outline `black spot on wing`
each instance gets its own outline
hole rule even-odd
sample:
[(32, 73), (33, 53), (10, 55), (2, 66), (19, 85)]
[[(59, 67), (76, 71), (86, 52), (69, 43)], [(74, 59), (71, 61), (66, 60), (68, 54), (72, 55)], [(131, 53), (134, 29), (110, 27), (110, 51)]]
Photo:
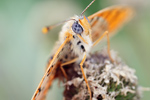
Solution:
[(73, 35), (74, 40), (75, 38), (75, 36)]
[(48, 77), (50, 73), (50, 72), (54, 65), (52, 65), (51, 68), (49, 68), (47, 75)]
[(84, 53), (85, 51), (85, 49), (83, 45), (81, 45), (81, 49), (82, 49)]
[(82, 42), (80, 41), (78, 41), (77, 44), (78, 45)]
[(41, 92), (41, 88), (42, 87), (38, 88), (38, 91)]
[(49, 74), (50, 70), (50, 68), (48, 71)]
[(47, 76), (48, 77), (50, 73), (48, 73)]

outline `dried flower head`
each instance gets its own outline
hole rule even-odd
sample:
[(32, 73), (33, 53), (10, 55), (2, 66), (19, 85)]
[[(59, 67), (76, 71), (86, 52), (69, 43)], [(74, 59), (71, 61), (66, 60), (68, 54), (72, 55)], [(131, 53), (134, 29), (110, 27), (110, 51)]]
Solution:
[[(130, 68), (117, 56), (116, 52), (112, 51), (111, 52), (112, 56), (115, 61), (115, 63), (111, 63), (111, 62), (107, 54), (107, 50), (105, 49), (100, 52), (97, 52), (93, 54), (90, 54), (83, 66), (84, 67), (84, 71), (86, 74), (87, 79), (89, 83), (92, 93), (92, 100), (140, 100), (141, 95), (138, 93), (140, 93), (138, 87), (137, 78), (135, 74), (135, 70), (131, 68)], [(83, 77), (82, 78), (82, 73), (78, 63), (75, 63), (70, 65), (64, 66), (64, 67), (68, 77), (68, 81), (65, 84), (64, 96), (64, 100), (89, 100), (89, 95), (87, 87)]]

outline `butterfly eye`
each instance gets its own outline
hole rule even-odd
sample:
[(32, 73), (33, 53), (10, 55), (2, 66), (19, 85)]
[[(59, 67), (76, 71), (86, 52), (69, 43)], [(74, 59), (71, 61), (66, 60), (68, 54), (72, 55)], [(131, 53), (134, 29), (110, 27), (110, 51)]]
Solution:
[(73, 26), (72, 24), (72, 29), (75, 33), (80, 34), (83, 32), (83, 29), (81, 25), (77, 23), (79, 22), (76, 22), (78, 21), (74, 22)]

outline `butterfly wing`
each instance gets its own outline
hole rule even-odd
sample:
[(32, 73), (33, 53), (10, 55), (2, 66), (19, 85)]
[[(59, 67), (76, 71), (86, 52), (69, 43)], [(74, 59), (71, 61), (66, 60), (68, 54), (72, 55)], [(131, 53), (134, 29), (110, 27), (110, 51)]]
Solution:
[(58, 67), (58, 63), (57, 62), (53, 65), (52, 66), (52, 61), (49, 62), (51, 63), (49, 63), (46, 71), (39, 85), (32, 98), (32, 100), (44, 100), (49, 89), (49, 88), (51, 85), (55, 77), (56, 69)]
[(69, 40), (67, 37), (66, 40), (63, 42), (54, 55), (53, 58), (48, 65), (47, 69), (44, 75), (37, 88), (31, 100), (44, 100), (47, 93), (48, 89), (51, 85), (54, 78), (55, 77), (56, 69), (58, 66), (59, 60), (58, 62), (59, 58), (59, 55), (62, 55), (63, 52), (62, 51), (63, 48)]
[(119, 28), (121, 28), (122, 25), (130, 19), (131, 19), (132, 15), (133, 17), (133, 12), (132, 8), (131, 8), (127, 6), (111, 6), (113, 7), (109, 7), (99, 11), (96, 13), (88, 17), (89, 20), (91, 24), (92, 34), (92, 40), (93, 42), (97, 40), (105, 31), (108, 31), (110, 35), (114, 34)]
[[(47, 94), (50, 87), (51, 87), (52, 83), (55, 78), (56, 72), (56, 70), (59, 66), (58, 62), (57, 65), (56, 63), (54, 67), (55, 67), (57, 68), (53, 69), (53, 73), (52, 71), (51, 75), (47, 76), (49, 78), (45, 78), (45, 80), (42, 85), (41, 88), (42, 86), (42, 90), (37, 92), (40, 92), (38, 96), (37, 94), (36, 97), (37, 95), (36, 100), (45, 100)], [(48, 67), (51, 62), (51, 61), (50, 59), (48, 66), (46, 67)], [(53, 68), (49, 69), (52, 70), (52, 69)]]

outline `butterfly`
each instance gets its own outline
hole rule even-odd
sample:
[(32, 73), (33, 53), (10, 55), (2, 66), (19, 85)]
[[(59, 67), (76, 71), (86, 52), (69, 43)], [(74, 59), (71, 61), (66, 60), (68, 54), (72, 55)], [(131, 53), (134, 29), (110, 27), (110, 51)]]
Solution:
[[(67, 73), (66, 75), (64, 68), (63, 70), (63, 66), (76, 62), (80, 62), (80, 66), (82, 73), (84, 79), (87, 85), (87, 88), (89, 92), (90, 100), (92, 99), (92, 95), (90, 87), (82, 66), (83, 66), (85, 60), (89, 53), (92, 48), (100, 42), (102, 38), (106, 36), (107, 37), (108, 49), (108, 54), (112, 62), (114, 62), (114, 61), (111, 56), (110, 51), (109, 35), (111, 35), (115, 34), (117, 30), (123, 26), (126, 22), (130, 20), (133, 15), (134, 12), (132, 8), (128, 6), (125, 6), (121, 5), (109, 7), (99, 11), (96, 13), (88, 17), (84, 16), (83, 14), (87, 9), (95, 0), (93, 0), (85, 9), (81, 14), (80, 16), (75, 15), (77, 16), (72, 17), (68, 20), (67, 20), (62, 23), (65, 23), (62, 28), (59, 35), (59, 39), (56, 43), (54, 53), (51, 57), (48, 64), (47, 65), (47, 69), (36, 90), (31, 100), (44, 100), (46, 96), (50, 86), (52, 85), (52, 82), (55, 78), (57, 73), (56, 69), (59, 67), (66, 78), (67, 80)], [(50, 30), (60, 24), (55, 24), (57, 25), (50, 26), (43, 28), (43, 32), (46, 33)]]

